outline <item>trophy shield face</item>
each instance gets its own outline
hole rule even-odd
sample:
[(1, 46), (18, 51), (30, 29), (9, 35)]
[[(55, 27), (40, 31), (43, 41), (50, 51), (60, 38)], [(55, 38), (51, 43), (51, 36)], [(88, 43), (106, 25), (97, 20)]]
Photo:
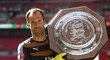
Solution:
[(50, 44), (50, 48), (59, 53), (66, 52), (68, 53), (68, 59), (81, 59), (94, 58), (101, 50), (104, 46), (108, 40), (106, 29), (104, 18), (99, 15), (87, 7), (83, 6), (82, 7), (78, 7), (65, 9), (60, 10), (56, 15), (50, 22), (48, 27), (49, 39)]

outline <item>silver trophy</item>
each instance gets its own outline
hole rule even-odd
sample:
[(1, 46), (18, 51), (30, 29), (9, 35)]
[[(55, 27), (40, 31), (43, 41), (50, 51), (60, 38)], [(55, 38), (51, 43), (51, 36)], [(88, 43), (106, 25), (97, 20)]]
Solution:
[(94, 58), (101, 50), (104, 46), (108, 40), (106, 29), (106, 26), (104, 18), (87, 7), (85, 6), (80, 6), (82, 7), (69, 8), (60, 10), (56, 15), (49, 23), (48, 30), (49, 36), (50, 48), (59, 53), (66, 52), (68, 53), (67, 58), (71, 60), (72, 59), (83, 59)]

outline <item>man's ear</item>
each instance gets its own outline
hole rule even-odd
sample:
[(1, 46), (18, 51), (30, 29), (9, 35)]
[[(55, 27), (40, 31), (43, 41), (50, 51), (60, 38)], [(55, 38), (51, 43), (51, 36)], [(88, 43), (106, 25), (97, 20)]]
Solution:
[(30, 24), (31, 23), (27, 22), (27, 27), (30, 28)]

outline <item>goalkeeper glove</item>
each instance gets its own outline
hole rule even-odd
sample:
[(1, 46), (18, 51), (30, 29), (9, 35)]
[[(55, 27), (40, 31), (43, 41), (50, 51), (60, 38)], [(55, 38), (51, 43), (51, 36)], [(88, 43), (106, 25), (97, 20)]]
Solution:
[(57, 55), (52, 59), (50, 60), (65, 60), (63, 57), (67, 55), (67, 53), (61, 53)]

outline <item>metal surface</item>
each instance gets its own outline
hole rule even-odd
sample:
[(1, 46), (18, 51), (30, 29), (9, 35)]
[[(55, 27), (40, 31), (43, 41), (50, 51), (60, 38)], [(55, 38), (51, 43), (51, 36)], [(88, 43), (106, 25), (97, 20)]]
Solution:
[(90, 9), (88, 7), (82, 6), (83, 7), (79, 7), (64, 9), (60, 10), (52, 20), (50, 21), (48, 29), (49, 35), (50, 46), (51, 48), (52, 49), (59, 53), (63, 52), (67, 52), (68, 54), (68, 59), (81, 59), (94, 58), (101, 50), (108, 40), (106, 29), (104, 18), (102, 17), (101, 16)]

